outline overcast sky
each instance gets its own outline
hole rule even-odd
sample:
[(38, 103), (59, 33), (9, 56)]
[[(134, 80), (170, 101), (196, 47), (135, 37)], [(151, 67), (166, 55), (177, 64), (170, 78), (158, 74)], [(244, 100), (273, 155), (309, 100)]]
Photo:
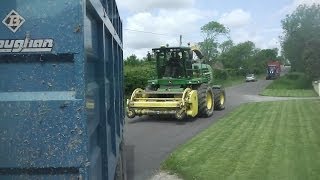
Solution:
[(203, 40), (200, 31), (200, 27), (210, 21), (217, 21), (223, 24), (231, 30), (231, 39), (236, 43), (247, 41), (253, 41), (258, 48), (272, 48), (279, 47), (279, 37), (282, 33), (281, 22), (285, 15), (291, 12), (300, 4), (305, 4), (320, 3), (320, 0), (269, 0), (265, 1), (257, 0), (198, 0), (116, 0), (124, 26), (124, 57), (135, 54), (139, 57), (144, 57), (151, 48), (157, 47), (167, 44), (173, 46), (179, 44), (179, 34), (183, 35), (183, 43), (185, 46), (189, 42), (192, 44)]

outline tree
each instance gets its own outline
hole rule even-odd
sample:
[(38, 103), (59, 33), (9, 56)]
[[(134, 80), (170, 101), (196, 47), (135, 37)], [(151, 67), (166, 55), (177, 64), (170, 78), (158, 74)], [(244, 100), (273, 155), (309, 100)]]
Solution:
[(320, 76), (320, 40), (312, 40), (306, 43), (306, 47), (303, 53), (303, 59), (305, 63), (304, 67), (310, 78), (314, 79), (315, 80), (319, 80)]
[(319, 50), (318, 42), (320, 41), (320, 5), (315, 4), (311, 6), (302, 5), (297, 8), (292, 14), (286, 16), (286, 17), (282, 22), (282, 27), (284, 31), (284, 35), (281, 42), (284, 57), (290, 61), (292, 70), (296, 71), (305, 72), (308, 76), (312, 77), (317, 76), (317, 72), (313, 70), (319, 64), (317, 64), (320, 59), (319, 53), (315, 53)]
[(276, 48), (272, 49), (267, 49), (257, 50), (254, 56), (253, 61), (251, 65), (251, 68), (255, 71), (259, 73), (264, 72), (266, 67), (267, 62), (271, 60), (279, 60), (278, 57), (278, 49)]
[[(248, 73), (261, 73), (265, 71), (265, 68), (268, 61), (277, 59), (278, 54), (278, 50), (277, 48), (271, 49), (265, 49), (259, 50), (261, 49), (256, 48), (254, 43), (250, 41), (240, 43), (231, 47), (227, 50), (224, 51), (219, 55), (218, 60), (222, 62), (227, 69), (231, 70), (236, 71), (238, 75)], [(220, 45), (225, 44), (230, 44), (229, 42), (227, 43), (223, 43)]]
[(218, 48), (219, 44), (217, 40), (219, 36), (227, 36), (229, 32), (229, 30), (223, 25), (217, 22), (213, 21), (210, 22), (201, 27), (201, 31), (204, 37), (204, 41), (199, 43), (200, 47), (201, 50), (205, 57), (205, 61), (206, 60), (209, 62), (211, 62), (215, 60), (218, 54)]
[(253, 42), (249, 41), (242, 43), (240, 43), (230, 48), (230, 50), (221, 54), (221, 56), (219, 59), (222, 61), (226, 68), (237, 69), (249, 69), (249, 65), (251, 64), (252, 58), (254, 54), (255, 50), (255, 46)]
[(229, 40), (225, 41), (219, 45), (219, 50), (220, 48), (221, 53), (224, 53), (230, 50), (234, 45), (232, 40)]
[(136, 55), (132, 54), (131, 56), (127, 57), (127, 59), (125, 61), (125, 65), (137, 65), (141, 63), (141, 60), (138, 59)]

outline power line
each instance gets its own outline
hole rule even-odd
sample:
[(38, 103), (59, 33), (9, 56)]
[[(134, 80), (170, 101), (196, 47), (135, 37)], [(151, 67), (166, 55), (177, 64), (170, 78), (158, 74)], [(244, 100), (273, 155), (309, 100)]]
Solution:
[(165, 36), (174, 36), (179, 34), (175, 34), (163, 33), (159, 33), (147, 31), (138, 30), (128, 29), (123, 29), (127, 31), (137, 32), (151, 34)]
[(183, 35), (185, 37), (190, 37), (188, 38), (192, 37), (196, 37), (198, 35), (191, 34), (193, 35), (189, 34), (180, 34), (166, 33), (162, 33), (147, 31), (140, 30), (130, 29), (125, 29), (123, 30), (129, 31), (142, 33), (151, 34), (163, 36), (167, 36), (169, 37), (174, 36), (178, 36)]

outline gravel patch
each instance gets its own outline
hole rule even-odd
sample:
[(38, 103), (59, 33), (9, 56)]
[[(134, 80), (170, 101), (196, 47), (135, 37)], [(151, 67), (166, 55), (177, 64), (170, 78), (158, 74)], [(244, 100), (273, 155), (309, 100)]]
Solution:
[(319, 97), (271, 97), (267, 96), (253, 95), (243, 95), (243, 96), (247, 101), (248, 102), (259, 102), (272, 101), (276, 101), (293, 100), (303, 100), (316, 99), (320, 99)]
[(182, 180), (182, 179), (175, 175), (172, 175), (165, 172), (159, 172), (159, 173), (155, 175), (155, 176), (150, 179), (151, 180)]

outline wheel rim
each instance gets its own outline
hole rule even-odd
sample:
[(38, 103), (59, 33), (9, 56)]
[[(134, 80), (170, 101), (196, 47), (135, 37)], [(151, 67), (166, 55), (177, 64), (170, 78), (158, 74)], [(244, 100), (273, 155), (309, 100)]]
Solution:
[(225, 99), (224, 95), (222, 93), (220, 96), (220, 104), (223, 105), (224, 105)]
[(213, 100), (212, 93), (209, 91), (208, 91), (206, 96), (207, 108), (207, 109), (211, 110), (209, 109), (212, 109), (213, 105)]

